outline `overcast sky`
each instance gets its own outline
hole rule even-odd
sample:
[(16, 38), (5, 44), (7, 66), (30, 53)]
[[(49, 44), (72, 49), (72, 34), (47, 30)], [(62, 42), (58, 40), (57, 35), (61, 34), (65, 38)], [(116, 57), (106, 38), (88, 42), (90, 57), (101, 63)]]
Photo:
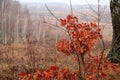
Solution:
[[(18, 0), (25, 3), (39, 2), (46, 3), (52, 2), (63, 3), (69, 3), (69, 0)], [(72, 0), (72, 4), (87, 4), (88, 1), (90, 4), (97, 4), (97, 0)], [(109, 4), (109, 0), (101, 0), (101, 4), (105, 5), (103, 4)]]

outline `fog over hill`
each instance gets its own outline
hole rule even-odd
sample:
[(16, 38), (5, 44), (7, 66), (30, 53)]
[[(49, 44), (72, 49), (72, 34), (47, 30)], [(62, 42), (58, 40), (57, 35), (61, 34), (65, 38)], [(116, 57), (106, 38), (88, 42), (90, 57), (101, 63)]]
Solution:
[[(61, 12), (65, 11), (69, 11), (70, 9), (70, 5), (63, 3), (47, 3), (47, 5), (51, 11), (61, 11)], [(27, 6), (30, 10), (34, 12), (39, 12), (37, 11), (41, 12), (39, 11), (44, 12), (42, 11), (46, 12), (47, 10), (44, 3), (37, 2), (35, 3), (23, 3), (23, 5), (27, 5)], [(87, 5), (89, 4), (85, 4), (81, 5), (82, 4), (78, 5), (73, 5), (73, 10), (88, 10), (89, 9), (90, 11), (92, 6), (92, 9), (97, 10), (97, 5), (93, 4)], [(109, 6), (107, 5), (101, 5), (101, 9), (107, 8), (106, 9), (108, 12), (109, 10)], [(90, 8), (90, 6), (91, 6), (91, 7)]]
[[(77, 5), (76, 4), (72, 5), (73, 7), (73, 11), (75, 15), (80, 16), (81, 19), (87, 17), (84, 15), (80, 15), (83, 14), (87, 14), (89, 19), (87, 20), (91, 20), (91, 16), (90, 18), (89, 15), (91, 15), (98, 16), (93, 12), (96, 11), (96, 13), (98, 8), (97, 4), (89, 4), (91, 5), (85, 4), (81, 4)], [(48, 17), (53, 17), (46, 8), (45, 5), (45, 3), (35, 2), (33, 3), (22, 3), (22, 5), (28, 7), (26, 8), (30, 9), (30, 13), (33, 15), (40, 15)], [(58, 17), (64, 17), (70, 13), (70, 9), (71, 9), (69, 4), (63, 3), (57, 3), (53, 2), (55, 3), (51, 2), (53, 3), (47, 3), (48, 8)], [(104, 14), (104, 17), (107, 17), (105, 18), (103, 18), (103, 22), (105, 21), (110, 22), (111, 19), (109, 18), (111, 18), (110, 13), (109, 5), (102, 5), (100, 6), (101, 14)]]

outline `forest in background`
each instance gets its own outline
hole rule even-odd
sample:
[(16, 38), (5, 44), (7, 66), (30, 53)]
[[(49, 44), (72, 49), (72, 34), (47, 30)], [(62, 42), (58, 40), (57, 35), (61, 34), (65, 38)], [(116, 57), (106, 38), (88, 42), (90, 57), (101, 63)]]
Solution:
[[(27, 39), (26, 40), (26, 36), (30, 35), (34, 40), (31, 41), (36, 42), (41, 42), (43, 38), (45, 39), (46, 38), (51, 37), (52, 40), (55, 40), (55, 36), (59, 34), (55, 34), (56, 30), (52, 26), (50, 27), (46, 24), (42, 23), (45, 21), (52, 23), (56, 25), (57, 24), (58, 26), (58, 24), (54, 18), (47, 10), (44, 4), (40, 3), (21, 4), (17, 1), (15, 1), (7, 0), (8, 1), (1, 0), (0, 5), (1, 3), (0, 10), (0, 19), (1, 17), (0, 24), (0, 43), (6, 44), (13, 43), (26, 43)], [(96, 21), (95, 17), (97, 17), (97, 16), (93, 11), (88, 5), (75, 5), (73, 6), (75, 13), (75, 14), (77, 17), (78, 15), (81, 20), (81, 22), (83, 21), (87, 21), (91, 20), (92, 21)], [(49, 3), (48, 5), (49, 7), (57, 17), (64, 17), (70, 12), (69, 9), (69, 5), (65, 4), (60, 4), (64, 6), (60, 8), (59, 8), (56, 6), (60, 3)], [(101, 15), (103, 15), (102, 21), (101, 21), (103, 25), (101, 26), (104, 26), (104, 24), (107, 28), (108, 29), (111, 28), (111, 22), (110, 11), (108, 5), (102, 5), (101, 8)], [(91, 7), (96, 8), (95, 10), (97, 10), (97, 5), (91, 5)], [(110, 33), (111, 33), (112, 30), (110, 29)], [(51, 35), (52, 35), (54, 36), (53, 39)], [(59, 29), (57, 32), (60, 31)], [(48, 36), (49, 37), (44, 37), (46, 36)], [(65, 9), (65, 13), (64, 11)], [(87, 11), (87, 15), (86, 13)], [(106, 26), (107, 24), (108, 26)], [(65, 7), (66, 6), (68, 7)], [(111, 34), (110, 35), (111, 37)]]

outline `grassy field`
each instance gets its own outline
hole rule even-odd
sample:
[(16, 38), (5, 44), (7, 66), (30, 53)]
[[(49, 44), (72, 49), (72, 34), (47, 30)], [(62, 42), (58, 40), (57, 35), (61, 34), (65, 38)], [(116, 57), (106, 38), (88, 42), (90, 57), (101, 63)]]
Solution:
[(77, 70), (77, 65), (73, 59), (74, 59), (74, 56), (67, 57), (67, 56), (56, 51), (54, 47), (51, 48), (50, 46), (44, 46), (44, 47), (39, 45), (31, 44), (27, 45), (23, 44), (14, 44), (10, 45), (0, 45), (0, 64), (1, 62), (0, 67), (0, 80), (15, 80), (13, 79), (17, 80), (18, 79), (18, 75), (17, 74), (21, 72), (23, 72), (32, 73), (36, 71), (36, 69), (43, 69), (43, 70), (48, 68), (48, 67), (52, 65), (56, 65), (62, 68), (62, 67), (71, 68), (69, 69), (74, 69), (76, 68)]
[[(47, 69), (49, 66), (54, 65), (59, 66), (61, 68), (66, 68), (73, 69), (77, 70), (78, 68), (77, 64), (74, 60), (75, 55), (67, 56), (64, 54), (57, 51), (55, 47), (55, 43), (52, 43), (52, 45), (50, 45), (46, 43), (47, 44), (18, 44), (2, 45), (1, 43), (0, 48), (0, 80), (18, 80), (18, 74), (21, 72), (33, 73), (39, 68), (43, 70)], [(106, 51), (105, 53), (107, 54), (110, 48), (112, 37), (112, 29), (111, 24), (107, 24), (105, 27), (103, 22), (101, 26), (103, 38), (105, 42), (106, 47)], [(99, 52), (100, 48), (100, 44), (99, 43), (95, 45), (97, 46), (92, 52), (93, 54), (97, 54)], [(112, 72), (108, 74), (111, 76), (116, 76), (118, 80), (120, 79), (120, 74), (117, 74)], [(48, 43), (50, 43), (50, 40), (48, 40)], [(54, 32), (53, 34), (55, 34)]]
[[(37, 69), (41, 69), (44, 70), (48, 68), (49, 66), (54, 65), (59, 66), (61, 68), (67, 68), (77, 70), (78, 68), (77, 64), (74, 59), (75, 55), (67, 56), (62, 53), (57, 52), (54, 46), (43, 45), (35, 44), (12, 44), (10, 45), (0, 45), (0, 80), (18, 80), (18, 74), (21, 72), (34, 73)], [(119, 74), (115, 75), (117, 74), (112, 72), (108, 74), (110, 74), (110, 76), (115, 76), (119, 78), (116, 80), (119, 80), (120, 79)], [(106, 47), (107, 45), (106, 53), (108, 53), (110, 47), (110, 43), (109, 42), (109, 46), (107, 42), (106, 45), (107, 43)], [(94, 54), (98, 53), (98, 49), (99, 51), (98, 47), (97, 49), (94, 49), (92, 53)]]

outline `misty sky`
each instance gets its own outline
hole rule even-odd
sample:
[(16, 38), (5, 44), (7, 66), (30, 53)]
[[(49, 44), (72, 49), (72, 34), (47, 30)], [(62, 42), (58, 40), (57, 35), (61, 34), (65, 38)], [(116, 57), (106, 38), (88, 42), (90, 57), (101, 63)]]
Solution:
[[(63, 3), (69, 3), (69, 0), (18, 0), (25, 3), (39, 2), (46, 3), (52, 2)], [(90, 4), (97, 4), (97, 0), (72, 0), (72, 3), (75, 4), (87, 4), (88, 1)], [(103, 4), (109, 4), (109, 0), (101, 0), (101, 4), (105, 5)]]

